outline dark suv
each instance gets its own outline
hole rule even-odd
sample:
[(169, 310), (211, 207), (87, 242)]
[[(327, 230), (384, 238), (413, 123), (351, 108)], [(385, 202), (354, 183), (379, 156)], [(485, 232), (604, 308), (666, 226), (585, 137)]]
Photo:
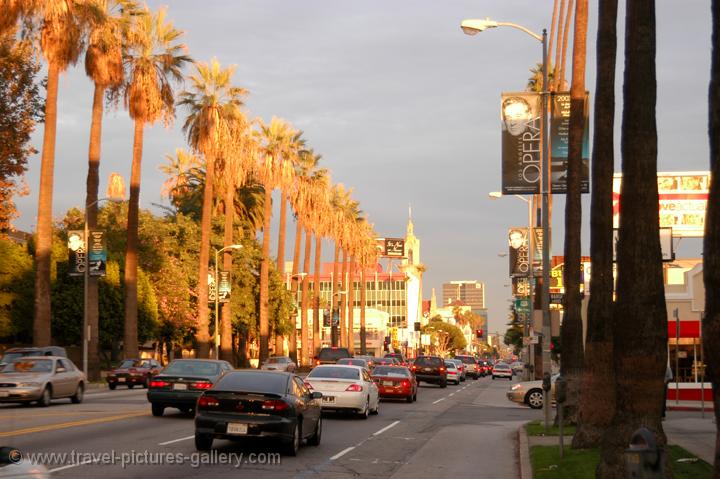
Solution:
[(417, 382), (420, 383), (421, 381), (429, 383), (438, 384), (441, 388), (445, 388), (447, 385), (447, 373), (444, 361), (443, 359), (437, 356), (420, 356), (415, 359), (412, 369), (415, 374)]
[(466, 355), (456, 355), (455, 358), (460, 360), (467, 366), (467, 370), (466, 374), (476, 380), (481, 376), (481, 371), (478, 362), (474, 356)]
[(346, 358), (351, 358), (352, 356), (347, 348), (335, 347), (330, 347), (328, 348), (322, 348), (319, 353), (314, 359), (315, 365), (326, 364), (335, 364), (339, 359)]

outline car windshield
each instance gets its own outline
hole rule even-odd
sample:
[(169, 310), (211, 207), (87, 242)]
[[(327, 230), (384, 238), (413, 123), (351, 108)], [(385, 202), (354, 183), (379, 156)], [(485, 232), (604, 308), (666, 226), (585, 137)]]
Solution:
[(338, 360), (337, 364), (353, 365), (358, 366), (364, 367), (368, 366), (366, 361), (362, 359), (350, 358), (343, 358), (339, 360)]
[(128, 359), (129, 360), (124, 360), (119, 366), (119, 368), (124, 368), (139, 367), (143, 364), (140, 360)]
[(307, 377), (310, 378), (324, 378), (341, 379), (356, 380), (360, 378), (359, 369), (344, 367), (335, 367), (330, 366), (326, 367), (317, 367), (310, 372)]
[(22, 373), (37, 372), (52, 372), (53, 366), (53, 360), (40, 359), (36, 360), (30, 359), (31, 360), (24, 359), (26, 360), (18, 360), (5, 366), (2, 371), (3, 373), (14, 372)]
[(185, 360), (180, 361), (175, 361), (168, 366), (162, 374), (179, 375), (200, 375), (213, 376), (219, 374), (219, 365), (216, 363), (203, 361)]
[(406, 377), (410, 376), (410, 371), (406, 368), (399, 367), (377, 366), (373, 372), (373, 376), (391, 376)]
[(269, 357), (267, 361), (268, 364), (276, 364), (285, 363), (287, 362), (286, 358), (278, 357)]
[(498, 364), (494, 366), (495, 369), (499, 369), (506, 370), (511, 369), (509, 368), (511, 367), (506, 364)]
[(350, 355), (347, 350), (348, 349), (342, 348), (331, 348), (329, 349), (322, 349), (318, 355), (319, 359), (324, 360), (337, 360), (341, 358), (346, 358), (350, 357)]
[(24, 354), (20, 352), (15, 352), (11, 353), (7, 353), (3, 356), (2, 361), (3, 362), (8, 363), (13, 362), (19, 358), (20, 358), (29, 354)]
[(467, 356), (460, 356), (455, 359), (457, 359), (461, 360), (463, 363), (470, 364), (474, 364), (477, 362), (476, 361), (473, 357)]
[(442, 361), (440, 358), (430, 357), (420, 357), (415, 360), (414, 364), (417, 366), (438, 366), (442, 365)]
[(448, 369), (457, 369), (457, 367), (455, 363), (451, 361), (445, 361), (445, 364)]
[(228, 373), (220, 379), (214, 388), (215, 390), (226, 391), (256, 393), (262, 393), (285, 394), (287, 390), (288, 375), (275, 372), (243, 371), (237, 371)]

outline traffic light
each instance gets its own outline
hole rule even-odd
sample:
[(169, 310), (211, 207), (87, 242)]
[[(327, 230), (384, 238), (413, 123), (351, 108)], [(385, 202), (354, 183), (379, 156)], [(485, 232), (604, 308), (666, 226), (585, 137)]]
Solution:
[(384, 342), (383, 347), (384, 351), (389, 351), (389, 347), (391, 343), (391, 336), (386, 336), (384, 340)]
[(476, 338), (479, 339), (483, 339), (484, 335), (484, 330), (480, 329), (476, 330)]
[(414, 325), (414, 331), (421, 331), (421, 323), (419, 322), (415, 322)]

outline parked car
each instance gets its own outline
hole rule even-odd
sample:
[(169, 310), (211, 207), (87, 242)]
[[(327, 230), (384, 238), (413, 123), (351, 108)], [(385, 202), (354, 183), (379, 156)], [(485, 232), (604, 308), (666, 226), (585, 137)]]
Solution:
[(461, 374), (455, 362), (451, 360), (447, 359), (444, 362), (446, 369), (447, 377), (447, 381), (457, 385), (460, 383), (460, 378)]
[(270, 356), (263, 365), (259, 368), (263, 370), (274, 371), (295, 372), (296, 368), (296, 364), (294, 363), (290, 357), (284, 356)]
[(304, 384), (301, 378), (291, 373), (268, 371), (239, 370), (229, 372), (221, 377), (210, 389), (202, 393), (197, 402), (195, 421), (195, 446), (198, 451), (211, 450), (214, 439), (250, 439), (254, 441), (258, 439), (276, 440), (282, 443), (284, 453), (291, 456), (296, 455), (304, 440), (310, 445), (316, 446), (320, 444), (322, 433), (321, 392), (311, 392)]
[(11, 348), (6, 350), (0, 362), (0, 370), (7, 364), (12, 362), (20, 358), (28, 356), (44, 356), (67, 357), (66, 351), (64, 348), (57, 346), (48, 346), (46, 347), (31, 347)]
[(362, 367), (369, 371), (370, 369), (368, 362), (365, 359), (354, 357), (352, 358), (342, 358), (338, 360), (336, 364), (353, 365)]
[(403, 355), (404, 354), (398, 353), (389, 353), (384, 355), (385, 358), (395, 358), (397, 359), (399, 364), (403, 366), (406, 366), (406, 360)]
[(512, 381), (513, 372), (509, 364), (503, 363), (496, 363), (492, 370), (492, 377), (493, 381), (496, 377), (503, 378), (507, 378)]
[(162, 367), (160, 363), (153, 359), (127, 359), (122, 361), (118, 367), (109, 372), (106, 378), (109, 389), (115, 390), (118, 385), (125, 385), (131, 390), (136, 384), (148, 388), (153, 377), (161, 371)]
[(379, 366), (374, 369), (372, 374), (372, 378), (377, 385), (380, 398), (403, 398), (409, 403), (417, 400), (417, 381), (415, 377), (407, 367)]
[(335, 347), (329, 347), (327, 348), (322, 348), (318, 354), (314, 359), (315, 365), (328, 364), (335, 364), (339, 359), (344, 358), (351, 358), (352, 356), (347, 348)]
[(524, 370), (524, 363), (523, 363), (519, 361), (516, 361), (512, 363), (511, 362), (510, 366), (513, 371), (514, 374), (519, 375), (517, 374), (522, 374)]
[(467, 368), (466, 375), (476, 380), (480, 377), (480, 370), (478, 362), (474, 356), (468, 355), (456, 355), (455, 358), (461, 360), (465, 364)]
[(460, 360), (458, 359), (453, 358), (448, 360), (453, 362), (456, 364), (457, 368), (460, 373), (460, 381), (464, 381), (466, 380), (467, 372), (467, 368), (464, 363)]
[(28, 356), (20, 358), (16, 358), (13, 362), (7, 364), (0, 373), (0, 402), (21, 403), (35, 402), (39, 406), (48, 407), (52, 399), (69, 398), (72, 403), (79, 403), (83, 400), (86, 382), (86, 376), (68, 358), (53, 356)]
[[(534, 409), (541, 409), (543, 406), (543, 397), (542, 380), (535, 380), (533, 381), (525, 381), (514, 384), (507, 392), (507, 398), (511, 401), (522, 404), (525, 404)], [(554, 401), (555, 393), (555, 382), (559, 374), (553, 374), (551, 377), (551, 396)]]
[(195, 408), (198, 399), (204, 391), (208, 390), (226, 373), (233, 370), (232, 366), (226, 361), (199, 359), (179, 359), (172, 362), (159, 374), (152, 379), (147, 394), (147, 398), (150, 403), (153, 416), (162, 416), (166, 407), (173, 407), (187, 413)]
[(443, 359), (437, 356), (419, 356), (414, 362), (412, 369), (414, 372), (418, 383), (423, 382), (438, 384), (441, 388), (445, 388), (447, 385), (447, 373), (444, 361)]
[(369, 414), (377, 414), (379, 410), (379, 397), (378, 388), (366, 369), (358, 366), (344, 365), (321, 365), (314, 368), (305, 379), (305, 384), (310, 390), (322, 393), (322, 410), (343, 411), (350, 411), (355, 412), (363, 419), (367, 419)]

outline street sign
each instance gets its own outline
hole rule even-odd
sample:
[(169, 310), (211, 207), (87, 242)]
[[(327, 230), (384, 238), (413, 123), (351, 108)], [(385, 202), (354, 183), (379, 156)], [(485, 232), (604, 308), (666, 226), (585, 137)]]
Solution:
[(538, 336), (532, 335), (534, 336), (529, 336), (523, 337), (523, 345), (527, 346), (528, 345), (535, 344), (539, 344), (539, 336)]
[(520, 297), (515, 299), (515, 309), (518, 314), (530, 314), (531, 306), (530, 302), (529, 297)]
[(214, 303), (216, 298), (216, 283), (214, 275), (211, 271), (208, 274), (208, 302), (210, 303)]
[(404, 239), (396, 238), (385, 238), (385, 250), (384, 255), (388, 257), (404, 257)]

